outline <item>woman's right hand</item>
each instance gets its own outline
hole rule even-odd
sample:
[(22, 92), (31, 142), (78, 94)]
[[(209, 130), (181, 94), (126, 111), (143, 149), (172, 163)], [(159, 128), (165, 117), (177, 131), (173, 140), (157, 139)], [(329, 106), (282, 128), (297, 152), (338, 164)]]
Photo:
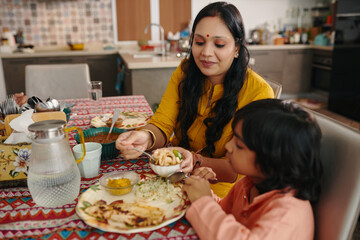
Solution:
[(149, 132), (140, 130), (138, 131), (130, 131), (120, 134), (116, 141), (116, 148), (121, 151), (122, 156), (126, 159), (134, 159), (140, 156), (142, 153), (132, 149), (135, 147), (144, 151), (150, 146), (152, 145), (152, 137)]

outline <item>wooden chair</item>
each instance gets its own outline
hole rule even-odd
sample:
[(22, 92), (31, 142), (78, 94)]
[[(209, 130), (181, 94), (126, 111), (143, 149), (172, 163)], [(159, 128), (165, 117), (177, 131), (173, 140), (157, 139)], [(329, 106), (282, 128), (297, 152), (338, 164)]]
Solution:
[(27, 97), (36, 96), (44, 100), (50, 97), (56, 99), (83, 98), (87, 98), (90, 84), (90, 79), (89, 68), (87, 64), (45, 64), (43, 65), (27, 65), (25, 69), (25, 90)]
[(4, 124), (0, 122), (0, 143), (1, 141), (2, 140), (7, 138), (7, 137), (5, 129), (5, 124)]
[[(279, 99), (280, 99), (281, 94), (282, 90), (282, 85), (279, 83), (271, 80), (265, 79), (266, 82), (272, 87), (274, 94), (274, 98)], [(252, 70), (255, 66), (255, 60), (254, 58), (250, 58), (249, 61), (249, 66)]]
[(274, 81), (268, 80), (265, 81), (272, 87), (272, 88), (274, 92), (274, 97), (278, 99), (280, 99), (281, 94), (282, 90), (282, 85), (279, 83)]
[[(66, 114), (62, 111), (57, 111), (53, 112), (45, 112), (33, 113), (32, 116), (33, 121), (35, 122), (53, 119), (66, 121)], [(5, 129), (6, 137), (10, 136), (13, 130), (10, 126), (10, 122), (14, 119), (21, 115), (19, 114), (13, 114), (9, 115), (6, 115), (5, 120)]]
[(360, 132), (350, 128), (335, 120), (329, 118), (319, 113), (313, 112), (321, 129), (322, 133), (321, 157), (324, 169), (323, 177), (321, 186), (322, 190), (319, 202), (314, 210), (315, 218), (316, 240), (342, 240), (351, 239), (358, 220), (360, 208)]

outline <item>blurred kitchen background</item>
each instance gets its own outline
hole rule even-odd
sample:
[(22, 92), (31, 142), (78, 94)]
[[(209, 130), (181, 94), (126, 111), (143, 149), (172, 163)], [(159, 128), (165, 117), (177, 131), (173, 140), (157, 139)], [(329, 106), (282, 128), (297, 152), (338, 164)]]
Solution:
[[(0, 102), (8, 94), (24, 90), (25, 66), (32, 64), (69, 63), (88, 63), (90, 70), (91, 80), (104, 80), (104, 96), (135, 94), (143, 94), (155, 111), (171, 75), (189, 48), (188, 41), (193, 18), (204, 6), (213, 1), (203, 0), (0, 0)], [(248, 48), (251, 56), (250, 66), (265, 79), (277, 82), (282, 85), (282, 98), (296, 99), (310, 107), (325, 109), (348, 118), (360, 121), (360, 83), (359, 79), (360, 13), (360, 0), (228, 0), (240, 10), (244, 20), (247, 37)], [(149, 53), (161, 54), (164, 58), (157, 58)], [(80, 49), (69, 48), (79, 43)]]
[[(104, 44), (137, 40), (141, 36), (135, 37), (138, 31), (131, 29), (142, 22), (149, 22), (154, 19), (160, 18), (160, 24), (165, 28), (165, 37), (169, 31), (174, 33), (184, 30), (201, 8), (212, 1), (204, 0), (179, 0), (185, 2), (182, 9), (168, 9), (173, 16), (172, 21), (180, 20), (172, 29), (170, 24), (165, 24), (167, 19), (162, 19), (161, 8), (167, 9), (166, 0), (141, 0), (137, 1), (115, 0), (68, 0), (64, 1), (54, 0), (0, 0), (0, 27), (5, 39), (4, 30), (16, 36), (16, 40), (33, 45), (63, 45), (69, 42), (100, 42)], [(242, 14), (249, 39), (250, 44), (273, 44), (273, 40), (280, 35), (288, 38), (285, 42), (297, 43), (307, 41), (309, 37), (313, 39), (317, 34), (331, 29), (333, 14), (333, 5), (330, 0), (234, 0), (228, 1), (236, 5)], [(134, 33), (120, 32), (127, 29)], [(299, 36), (304, 33), (311, 36)], [(146, 25), (140, 29), (140, 34)], [(120, 36), (114, 36), (115, 32)]]

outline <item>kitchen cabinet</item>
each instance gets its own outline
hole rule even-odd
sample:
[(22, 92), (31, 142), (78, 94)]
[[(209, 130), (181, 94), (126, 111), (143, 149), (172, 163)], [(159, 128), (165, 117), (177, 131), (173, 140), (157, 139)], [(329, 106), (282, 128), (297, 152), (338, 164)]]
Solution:
[(149, 104), (154, 112), (156, 104), (159, 104), (164, 93), (173, 72), (175, 71), (176, 67), (172, 68), (164, 68), (142, 69), (125, 69), (125, 76), (124, 91), (125, 95), (144, 95)]
[(7, 93), (25, 92), (25, 68), (27, 65), (38, 64), (66, 64), (87, 63), (89, 66), (91, 80), (98, 80), (103, 81), (103, 96), (113, 96), (118, 95), (115, 89), (115, 86), (117, 74), (117, 60), (118, 54), (94, 55), (72, 56), (64, 56), (42, 57), (11, 58), (2, 58)]
[(86, 56), (84, 61), (89, 65), (90, 73), (90, 77), (92, 81), (103, 81), (103, 96), (114, 96), (119, 95), (115, 89), (117, 73), (118, 72), (117, 63), (118, 54), (112, 54), (114, 55)]
[(37, 64), (62, 64), (83, 63), (85, 62), (84, 57), (80, 56), (75, 56), (77, 57), (71, 56), (64, 56), (60, 57), (42, 57), (37, 59)]
[(284, 62), (283, 51), (281, 50), (257, 50), (253, 51), (250, 51), (250, 56), (253, 60), (252, 64), (250, 64), (250, 68), (252, 69), (263, 78), (266, 80), (269, 80), (282, 84), (282, 70)]
[(19, 92), (25, 92), (25, 69), (26, 65), (37, 64), (39, 59), (35, 58), (29, 58), (19, 59), (15, 58), (17, 59), (2, 59), (4, 72), (6, 91), (9, 94), (11, 94)]
[(284, 61), (282, 81), (283, 89), (283, 93), (294, 94), (308, 92), (310, 91), (311, 83), (311, 71), (312, 55), (312, 51), (308, 49), (303, 50), (289, 50), (285, 51), (284, 56)]
[(311, 67), (312, 49), (289, 49), (287, 50), (250, 50), (250, 57), (254, 59), (254, 63), (249, 65), (252, 69), (266, 80), (274, 81), (282, 84), (282, 94), (298, 94), (303, 92), (307, 92), (310, 90), (311, 80)]
[[(191, 0), (163, 0), (155, 1), (133, 0), (115, 0), (116, 15), (117, 41), (132, 41), (142, 39), (151, 40), (150, 28), (147, 34), (144, 34), (145, 27), (150, 23), (159, 23), (164, 29), (165, 37), (169, 31), (175, 33), (182, 30), (187, 27), (191, 18)], [(155, 21), (159, 18), (159, 22)]]
[(154, 111), (156, 104), (159, 104), (166, 89), (169, 81), (173, 73), (182, 61), (182, 58), (177, 57), (175, 53), (167, 56), (160, 56), (137, 58), (135, 56), (137, 52), (133, 53), (125, 52), (120, 52), (120, 57), (122, 58), (125, 68), (125, 76), (123, 88), (125, 95), (144, 95), (150, 106), (151, 106)]

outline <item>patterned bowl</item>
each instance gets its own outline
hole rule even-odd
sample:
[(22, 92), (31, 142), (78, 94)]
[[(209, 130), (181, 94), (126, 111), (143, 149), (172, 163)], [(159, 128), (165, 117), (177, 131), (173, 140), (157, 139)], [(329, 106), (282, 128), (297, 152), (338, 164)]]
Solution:
[[(116, 149), (115, 145), (115, 141), (113, 141), (109, 143), (103, 143), (100, 141), (92, 139), (90, 138), (92, 137), (100, 135), (104, 135), (103, 136), (102, 140), (105, 139), (110, 129), (109, 127), (101, 127), (97, 128), (93, 128), (87, 129), (83, 131), (85, 142), (97, 142), (101, 143), (102, 147), (102, 151), (101, 158), (103, 160), (116, 158), (120, 151)], [(121, 133), (125, 132), (127, 130), (116, 128), (114, 127), (111, 134), (114, 135), (118, 135)], [(76, 134), (74, 137), (77, 143), (80, 143), (79, 134)]]

